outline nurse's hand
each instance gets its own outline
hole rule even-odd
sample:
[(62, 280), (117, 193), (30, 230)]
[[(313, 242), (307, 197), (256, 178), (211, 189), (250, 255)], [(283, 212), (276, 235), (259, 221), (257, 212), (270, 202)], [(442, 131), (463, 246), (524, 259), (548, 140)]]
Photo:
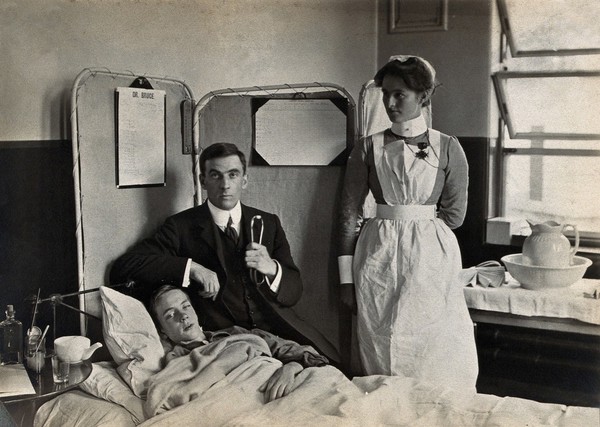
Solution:
[(190, 268), (190, 279), (191, 279), (197, 282), (202, 286), (198, 293), (203, 298), (211, 298), (215, 300), (219, 291), (220, 286), (217, 274), (211, 270), (197, 263), (192, 261)]
[(342, 302), (343, 306), (352, 311), (353, 314), (357, 314), (357, 306), (355, 290), (355, 284), (340, 284), (340, 298)]

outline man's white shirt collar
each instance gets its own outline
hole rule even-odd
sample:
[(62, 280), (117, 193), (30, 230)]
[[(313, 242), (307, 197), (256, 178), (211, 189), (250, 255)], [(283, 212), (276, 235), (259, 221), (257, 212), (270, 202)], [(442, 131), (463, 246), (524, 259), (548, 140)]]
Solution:
[(221, 209), (215, 206), (208, 199), (207, 202), (208, 206), (212, 217), (217, 226), (223, 229), (227, 226), (230, 215), (233, 222), (233, 226), (239, 234), (242, 214), (241, 205), (240, 201), (229, 211)]

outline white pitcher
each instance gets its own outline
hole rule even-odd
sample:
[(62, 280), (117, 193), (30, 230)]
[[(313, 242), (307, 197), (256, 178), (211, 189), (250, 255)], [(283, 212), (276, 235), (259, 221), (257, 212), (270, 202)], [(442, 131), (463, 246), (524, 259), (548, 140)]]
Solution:
[[(579, 247), (579, 234), (576, 226), (569, 224), (563, 225), (553, 221), (535, 224), (528, 220), (533, 233), (526, 238), (523, 247), (522, 260), (523, 264), (546, 267), (567, 267), (571, 265), (573, 258)], [(575, 243), (572, 248), (570, 242), (563, 233), (564, 229), (571, 227), (575, 233)]]

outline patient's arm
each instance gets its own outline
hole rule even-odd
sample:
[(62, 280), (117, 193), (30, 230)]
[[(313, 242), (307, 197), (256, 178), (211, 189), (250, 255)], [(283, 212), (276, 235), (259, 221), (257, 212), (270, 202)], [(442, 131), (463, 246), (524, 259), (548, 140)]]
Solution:
[[(329, 361), (325, 356), (321, 355), (311, 346), (298, 344), (297, 342), (290, 340), (286, 340), (266, 331), (259, 329), (251, 329), (250, 333), (257, 335), (264, 339), (271, 351), (273, 357), (279, 360), (285, 364), (291, 362), (297, 362), (303, 367), (314, 367), (327, 365)], [(233, 330), (238, 329), (234, 327)], [(238, 328), (241, 330), (244, 328)]]
[(303, 370), (303, 366), (296, 362), (289, 362), (278, 369), (258, 390), (265, 393), (265, 398), (267, 403), (276, 399), (283, 397), (288, 394), (293, 390), (296, 375)]

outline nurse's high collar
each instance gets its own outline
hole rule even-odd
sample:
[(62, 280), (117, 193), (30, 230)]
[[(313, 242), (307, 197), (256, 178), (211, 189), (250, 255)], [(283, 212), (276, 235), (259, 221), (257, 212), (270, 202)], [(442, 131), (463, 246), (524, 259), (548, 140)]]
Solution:
[(400, 123), (393, 123), (391, 127), (391, 131), (396, 135), (402, 137), (414, 137), (422, 134), (427, 131), (428, 128), (423, 115), (417, 117), (408, 121)]

